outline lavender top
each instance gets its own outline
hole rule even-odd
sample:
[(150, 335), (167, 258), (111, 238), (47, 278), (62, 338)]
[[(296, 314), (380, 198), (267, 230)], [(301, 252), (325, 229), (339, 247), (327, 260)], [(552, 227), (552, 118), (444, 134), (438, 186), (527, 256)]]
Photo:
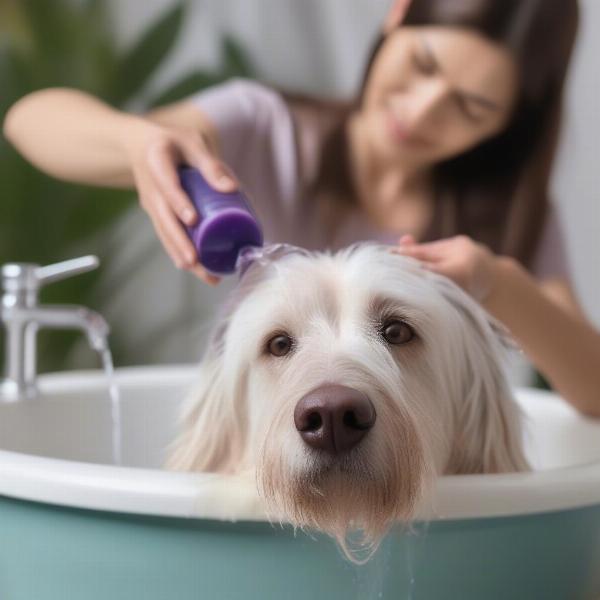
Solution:
[[(223, 161), (233, 169), (261, 222), (266, 242), (285, 242), (311, 249), (338, 249), (360, 240), (374, 240), (392, 244), (397, 242), (401, 234), (382, 231), (370, 224), (358, 210), (348, 215), (340, 225), (334, 239), (329, 239), (315, 212), (314, 205), (301, 196), (302, 183), (297, 166), (298, 159), (292, 117), (284, 100), (277, 92), (255, 81), (235, 78), (194, 95), (191, 99), (208, 118), (216, 129)], [(532, 266), (532, 273), (540, 279), (555, 277), (569, 278), (569, 269), (564, 240), (555, 207), (551, 208)]]

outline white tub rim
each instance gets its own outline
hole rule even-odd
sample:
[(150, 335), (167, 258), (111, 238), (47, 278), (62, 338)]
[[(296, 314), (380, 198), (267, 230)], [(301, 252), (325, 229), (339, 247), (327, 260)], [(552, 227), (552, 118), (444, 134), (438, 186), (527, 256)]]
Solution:
[[(229, 521), (269, 521), (269, 516), (265, 513), (253, 482), (243, 478), (206, 473), (182, 473), (151, 469), (96, 464), (37, 456), (0, 449), (0, 495), (68, 507), (133, 514)], [(574, 466), (523, 473), (488, 475), (455, 475), (442, 477), (437, 481), (432, 506), (422, 506), (416, 516), (417, 520), (448, 520), (531, 515), (600, 505), (600, 460)], [(177, 382), (193, 375), (197, 365), (153, 365), (149, 366), (117, 368), (115, 373), (122, 385), (135, 385), (136, 381), (148, 382), (148, 377), (160, 377), (161, 382)], [(50, 392), (64, 389), (65, 383), (91, 389), (106, 386), (103, 373), (96, 369), (40, 375), (40, 389)], [(549, 395), (545, 391), (527, 389), (527, 393)]]

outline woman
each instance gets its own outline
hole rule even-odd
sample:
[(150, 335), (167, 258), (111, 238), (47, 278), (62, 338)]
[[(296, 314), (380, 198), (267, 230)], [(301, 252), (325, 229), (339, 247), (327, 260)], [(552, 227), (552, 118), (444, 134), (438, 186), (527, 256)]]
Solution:
[(5, 135), (34, 165), (57, 177), (97, 185), (135, 186), (160, 239), (177, 266), (188, 269), (210, 284), (218, 281), (197, 263), (195, 253), (180, 224), (192, 224), (198, 218), (178, 183), (175, 166), (182, 162), (197, 166), (218, 190), (231, 191), (241, 182), (251, 198), (269, 241), (285, 241), (311, 248), (338, 247), (366, 238), (399, 243), (396, 251), (421, 259), (425, 266), (452, 278), (509, 328), (528, 356), (561, 395), (587, 415), (600, 416), (600, 335), (585, 318), (571, 288), (563, 255), (551, 256), (561, 246), (556, 219), (548, 201), (548, 185), (559, 126), (562, 90), (577, 25), (576, 0), (408, 0), (395, 0), (369, 61), (360, 94), (352, 103), (318, 101), (275, 91), (257, 83), (235, 80), (141, 116), (118, 112), (89, 96), (74, 90), (48, 89), (28, 95), (11, 108), (5, 120)]

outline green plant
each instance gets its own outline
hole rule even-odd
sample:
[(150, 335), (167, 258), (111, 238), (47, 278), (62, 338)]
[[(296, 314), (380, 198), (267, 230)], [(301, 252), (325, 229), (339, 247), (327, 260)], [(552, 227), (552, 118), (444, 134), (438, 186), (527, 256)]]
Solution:
[[(121, 109), (136, 97), (171, 50), (179, 35), (185, 16), (185, 2), (179, 2), (152, 24), (125, 53), (118, 51), (111, 31), (109, 3), (105, 0), (0, 0), (0, 120), (14, 102), (28, 93), (46, 87), (74, 87), (88, 92)], [(0, 265), (9, 262), (31, 262), (46, 264), (74, 257), (78, 252), (94, 253), (91, 241), (137, 201), (132, 191), (97, 188), (60, 182), (44, 175), (20, 157), (4, 139), (0, 137)], [(214, 73), (195, 69), (150, 100), (147, 108), (176, 100), (235, 75), (252, 77), (253, 69), (234, 40), (225, 36), (222, 46), (222, 64)], [(94, 304), (94, 285), (99, 273), (93, 272), (51, 285), (42, 292), (42, 301)], [(78, 334), (70, 332), (44, 332), (40, 335), (39, 371), (65, 369), (65, 357)]]

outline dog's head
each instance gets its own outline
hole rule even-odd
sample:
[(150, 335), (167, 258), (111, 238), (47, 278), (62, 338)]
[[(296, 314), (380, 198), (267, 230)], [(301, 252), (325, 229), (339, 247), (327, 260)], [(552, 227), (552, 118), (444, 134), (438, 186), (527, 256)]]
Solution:
[(361, 528), (364, 542), (376, 543), (394, 521), (407, 522), (437, 475), (445, 473), (472, 473), (512, 471), (527, 468), (521, 449), (520, 421), (502, 369), (500, 327), (480, 306), (450, 280), (422, 268), (416, 260), (391, 253), (388, 246), (360, 243), (334, 255), (276, 246), (249, 265), (215, 330), (203, 363), (200, 382), (184, 408), (181, 434), (173, 446), (168, 466), (175, 469), (232, 472), (256, 468), (258, 486), (272, 513), (300, 526), (312, 526), (332, 534), (344, 545), (348, 529)]

